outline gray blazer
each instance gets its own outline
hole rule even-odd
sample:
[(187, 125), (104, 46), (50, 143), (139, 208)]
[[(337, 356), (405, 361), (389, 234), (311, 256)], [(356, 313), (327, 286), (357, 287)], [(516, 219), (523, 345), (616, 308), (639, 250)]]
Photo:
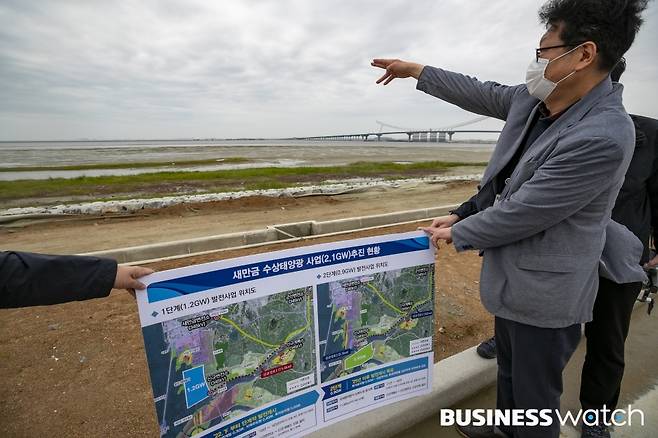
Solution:
[(622, 283), (643, 282), (648, 279), (646, 273), (639, 263), (642, 257), (644, 250), (644, 245), (636, 235), (630, 231), (627, 227), (611, 219), (606, 228), (606, 236), (605, 245), (599, 263), (599, 276), (603, 277), (616, 283)]
[[(480, 285), (482, 302), (487, 309), (496, 316), (539, 327), (559, 328), (591, 320), (593, 306), (598, 287), (599, 265), (612, 209), (632, 156), (634, 145), (634, 125), (622, 105), (622, 86), (606, 78), (563, 114), (526, 150), (498, 198), (492, 206), (460, 221), (452, 227), (452, 239), (457, 250), (474, 249), (484, 250)], [(418, 89), (472, 112), (506, 121), (481, 183), (482, 188), (501, 171), (520, 145), (540, 101), (529, 95), (525, 85), (506, 86), (491, 82), (481, 82), (474, 78), (428, 66), (423, 71), (416, 85)]]

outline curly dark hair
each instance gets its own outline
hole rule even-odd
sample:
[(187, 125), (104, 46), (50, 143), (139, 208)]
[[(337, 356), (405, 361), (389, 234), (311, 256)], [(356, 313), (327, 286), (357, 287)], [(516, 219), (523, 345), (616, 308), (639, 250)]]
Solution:
[(631, 46), (643, 21), (641, 15), (647, 6), (648, 0), (548, 0), (539, 11), (539, 19), (543, 24), (556, 26), (562, 23), (561, 38), (565, 44), (571, 44), (576, 45), (590, 40), (596, 44), (598, 53), (598, 67), (604, 71), (610, 71)]

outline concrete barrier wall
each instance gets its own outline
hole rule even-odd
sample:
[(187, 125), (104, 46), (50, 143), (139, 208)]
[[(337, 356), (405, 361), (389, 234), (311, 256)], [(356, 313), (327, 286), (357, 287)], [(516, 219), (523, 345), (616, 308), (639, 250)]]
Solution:
[(167, 242), (109, 250), (86, 253), (84, 255), (113, 258), (120, 263), (128, 263), (145, 260), (157, 259), (172, 256), (188, 255), (225, 248), (240, 247), (260, 243), (273, 242), (279, 240), (277, 231), (271, 228), (262, 230), (234, 233), (191, 239)]
[(281, 241), (291, 241), (304, 238), (324, 236), (330, 234), (340, 233), (415, 221), (422, 221), (446, 214), (456, 206), (447, 205), (433, 208), (403, 211), (378, 215), (366, 216), (326, 221), (306, 221), (294, 223), (273, 225), (261, 230), (256, 230), (167, 242), (110, 250), (96, 251), (83, 254), (116, 259), (120, 263), (134, 263), (138, 261), (155, 260), (167, 257), (189, 255), (218, 250), (263, 244)]

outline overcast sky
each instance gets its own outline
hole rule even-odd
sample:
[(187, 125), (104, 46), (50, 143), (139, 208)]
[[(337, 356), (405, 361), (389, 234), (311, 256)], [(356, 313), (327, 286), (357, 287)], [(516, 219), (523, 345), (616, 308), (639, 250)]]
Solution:
[[(262, 0), (216, 1), (57, 1), (1, 0), (0, 5), (0, 140), (61, 139), (94, 139), (270, 137), (348, 133), (380, 130), (376, 120), (408, 128), (441, 128), (474, 116), (415, 90), (415, 79), (396, 80), (384, 88), (373, 83), (381, 73), (368, 65), (372, 57), (396, 57), (455, 70), (489, 80), (512, 84), (521, 83), (543, 30), (536, 13), (542, 1), (439, 0), (361, 1)], [(628, 55), (624, 100), (628, 111), (658, 118), (658, 69), (655, 46), (658, 36), (658, 6), (654, 0), (645, 14), (645, 23)], [(482, 129), (501, 126), (493, 120), (475, 125)]]

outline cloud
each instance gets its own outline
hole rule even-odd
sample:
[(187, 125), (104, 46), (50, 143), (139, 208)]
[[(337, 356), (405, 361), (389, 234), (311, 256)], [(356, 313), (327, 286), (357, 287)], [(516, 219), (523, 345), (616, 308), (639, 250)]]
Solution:
[[(0, 139), (145, 138), (284, 136), (358, 132), (378, 129), (375, 119), (410, 127), (443, 127), (472, 117), (466, 112), (415, 91), (413, 81), (397, 80), (385, 88), (373, 84), (380, 73), (368, 65), (372, 57), (397, 57), (440, 66), (500, 82), (520, 83), (542, 30), (535, 15), (540, 2), (434, 1), (358, 1), (312, 2), (295, 0), (222, 2), (198, 1), (56, 1), (5, 1), (0, 4), (0, 80), (3, 98), (0, 107)], [(656, 96), (656, 67), (650, 45), (657, 37), (656, 6), (652, 5), (636, 44), (630, 52), (625, 104), (631, 109), (655, 117), (658, 113), (648, 96)], [(498, 125), (484, 121), (482, 127)]]

